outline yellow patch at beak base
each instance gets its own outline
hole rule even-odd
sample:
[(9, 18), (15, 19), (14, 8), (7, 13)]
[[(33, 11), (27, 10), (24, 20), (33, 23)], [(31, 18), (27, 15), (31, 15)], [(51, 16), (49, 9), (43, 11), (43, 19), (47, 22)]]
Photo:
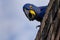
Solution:
[(28, 11), (33, 15), (36, 15), (34, 11), (32, 10)]

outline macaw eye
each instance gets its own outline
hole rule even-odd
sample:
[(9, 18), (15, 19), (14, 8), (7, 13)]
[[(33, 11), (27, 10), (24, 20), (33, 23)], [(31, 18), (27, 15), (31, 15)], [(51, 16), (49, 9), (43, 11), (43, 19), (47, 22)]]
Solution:
[(30, 9), (32, 9), (32, 6), (30, 4)]

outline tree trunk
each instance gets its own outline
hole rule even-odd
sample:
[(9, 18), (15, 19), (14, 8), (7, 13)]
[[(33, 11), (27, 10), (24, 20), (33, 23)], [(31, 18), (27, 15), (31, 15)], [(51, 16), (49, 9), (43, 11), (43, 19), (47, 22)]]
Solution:
[(46, 14), (45, 14), (43, 19), (42, 22), (41, 27), (39, 29), (36, 37), (35, 40), (60, 40), (60, 0), (50, 0), (47, 10), (46, 9)]

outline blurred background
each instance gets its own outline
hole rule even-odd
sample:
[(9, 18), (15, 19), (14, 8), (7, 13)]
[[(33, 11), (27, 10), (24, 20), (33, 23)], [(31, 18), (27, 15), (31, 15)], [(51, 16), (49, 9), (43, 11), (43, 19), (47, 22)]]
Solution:
[(39, 7), (40, 6), (44, 6), (48, 5), (49, 1), (50, 0), (0, 0), (0, 40), (34, 40), (38, 31), (39, 28), (36, 29), (36, 26), (40, 24), (40, 23), (34, 20), (35, 21), (29, 21), (26, 17), (23, 11), (23, 5), (27, 3), (30, 3), (35, 5)]

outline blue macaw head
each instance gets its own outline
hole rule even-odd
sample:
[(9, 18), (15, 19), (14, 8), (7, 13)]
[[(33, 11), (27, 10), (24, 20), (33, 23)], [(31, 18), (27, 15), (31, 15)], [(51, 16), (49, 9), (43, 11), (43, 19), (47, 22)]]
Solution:
[(25, 14), (30, 21), (36, 19), (37, 14), (41, 13), (40, 12), (40, 11), (39, 7), (34, 6), (36, 5), (30, 4), (26, 4), (23, 6), (23, 10)]
[(38, 7), (32, 4), (28, 4), (30, 3), (26, 4), (23, 6), (23, 10), (26, 16), (30, 21), (33, 20), (31, 21), (35, 20), (40, 21), (41, 22), (44, 16), (46, 10), (48, 6), (49, 5), (45, 6)]

